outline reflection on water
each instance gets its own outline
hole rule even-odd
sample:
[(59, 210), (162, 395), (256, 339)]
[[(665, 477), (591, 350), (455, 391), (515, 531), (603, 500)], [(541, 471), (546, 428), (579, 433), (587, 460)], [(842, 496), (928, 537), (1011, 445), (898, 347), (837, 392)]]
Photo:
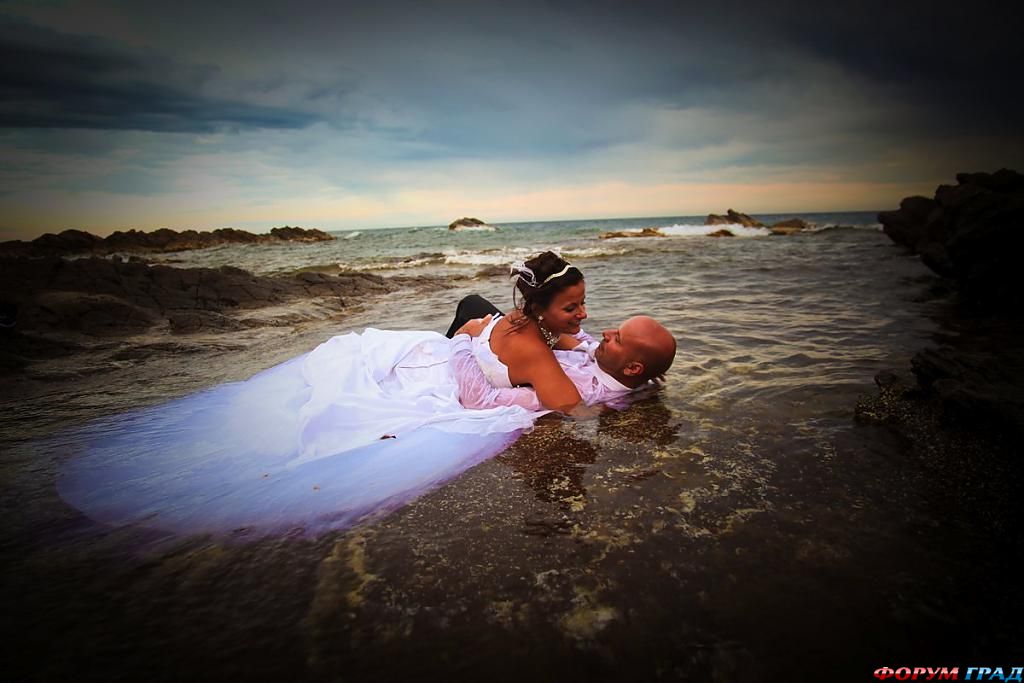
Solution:
[(878, 370), (907, 367), (910, 356), (941, 331), (933, 317), (943, 306), (922, 266), (872, 232), (838, 231), (782, 239), (676, 241), (586, 263), (591, 331), (638, 313), (654, 314), (679, 336), (680, 352), (666, 384), (625, 411), (580, 421), (547, 418), (506, 452), (385, 518), (313, 539), (286, 536), (228, 545), (206, 538), (149, 539), (142, 529), (105, 529), (65, 506), (54, 493), (54, 478), (70, 452), (36, 453), (28, 438), (64, 420), (84, 420), (162, 393), (173, 395), (307, 351), (317, 337), (366, 326), (444, 329), (459, 297), (476, 290), (507, 308), (509, 287), (502, 277), (454, 281), (450, 290), (394, 293), (347, 320), (345, 330), (316, 327), (230, 352), (196, 350), (207, 364), (157, 359), (78, 378), (66, 403), (59, 399), (69, 384), (22, 383), (17, 389), (34, 400), (4, 417), (4, 597), (10, 616), (22, 625), (13, 675), (61, 679), (83, 670), (126, 675), (394, 680), (398, 679), (780, 680), (818, 675), (831, 680), (868, 680), (879, 666), (1016, 665), (1023, 654), (1013, 616), (1022, 599), (1009, 555), (999, 555), (995, 522), (970, 516), (970, 499), (952, 495), (943, 453), (920, 451), (878, 427), (855, 425), (852, 410)]

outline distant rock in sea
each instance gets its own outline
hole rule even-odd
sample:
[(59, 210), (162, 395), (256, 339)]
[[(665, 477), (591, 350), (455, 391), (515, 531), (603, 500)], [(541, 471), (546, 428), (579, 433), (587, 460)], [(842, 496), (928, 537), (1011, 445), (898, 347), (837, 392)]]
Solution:
[(616, 231), (604, 233), (598, 236), (600, 239), (623, 238), (652, 237), (666, 237), (658, 228), (648, 227), (637, 231)]
[(117, 231), (104, 238), (80, 230), (70, 229), (57, 234), (45, 234), (29, 242), (17, 240), (0, 243), (0, 256), (16, 257), (20, 256), (35, 257), (87, 254), (102, 255), (121, 252), (168, 252), (200, 249), (227, 244), (255, 244), (278, 243), (283, 241), (316, 242), (334, 240), (333, 236), (320, 230), (286, 226), (272, 229), (269, 234), (258, 234), (232, 228), (224, 228), (208, 231), (187, 230), (180, 232), (169, 229), (160, 229), (150, 232), (134, 230)]
[(770, 226), (771, 233), (774, 235), (789, 235), (806, 230), (813, 226), (801, 218), (794, 217), (789, 219), (777, 222)]
[[(746, 214), (729, 209), (725, 215), (710, 214), (705, 221), (705, 225), (738, 225), (749, 228), (769, 228), (772, 235), (789, 235), (806, 230), (812, 227), (810, 223), (800, 218), (796, 217), (777, 222), (768, 227), (760, 221)], [(710, 236), (723, 236), (719, 233), (710, 233)]]
[(474, 217), (464, 217), (456, 220), (449, 224), (449, 230), (472, 230), (493, 231), (498, 229), (494, 226), (490, 225), (479, 219)]
[(709, 214), (704, 224), (707, 225), (740, 225), (744, 227), (766, 227), (763, 223), (743, 213), (737, 212), (732, 209), (728, 209), (726, 215)]
[(727, 229), (722, 229), (718, 230), (707, 234), (710, 237), (735, 237), (734, 233)]

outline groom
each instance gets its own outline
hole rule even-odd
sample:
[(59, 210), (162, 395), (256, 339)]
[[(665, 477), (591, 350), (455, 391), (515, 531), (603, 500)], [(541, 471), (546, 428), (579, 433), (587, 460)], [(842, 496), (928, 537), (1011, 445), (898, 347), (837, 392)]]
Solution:
[[(616, 328), (603, 331), (600, 343), (582, 331), (577, 337), (578, 345), (571, 351), (555, 350), (555, 354), (567, 376), (576, 386), (584, 403), (588, 406), (607, 403), (617, 408), (624, 396), (665, 373), (673, 362), (676, 350), (676, 340), (667, 329), (649, 316), (636, 316), (625, 321)], [(472, 337), (477, 337), (490, 320), (489, 316), (466, 321), (454, 332), (450, 349), (450, 360), (453, 374), (459, 385), (459, 399), (464, 407), (479, 409), (507, 405), (518, 405), (531, 410), (543, 410), (535, 392), (528, 388), (495, 388), (488, 382), (472, 354)], [(463, 312), (466, 307), (460, 304), (459, 311)]]

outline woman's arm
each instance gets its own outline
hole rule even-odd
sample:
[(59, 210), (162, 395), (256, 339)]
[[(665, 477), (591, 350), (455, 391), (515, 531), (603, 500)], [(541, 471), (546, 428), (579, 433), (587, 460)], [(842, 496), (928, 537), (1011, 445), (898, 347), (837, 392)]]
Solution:
[(510, 379), (518, 384), (531, 384), (542, 405), (546, 408), (568, 414), (583, 401), (574, 383), (568, 378), (552, 352), (542, 342), (530, 343), (525, 338), (522, 343), (508, 349), (507, 364), (509, 368)]
[(465, 407), (471, 409), (486, 409), (501, 406), (518, 405), (532, 411), (539, 411), (543, 409), (535, 393), (529, 388), (494, 388), (487, 380), (473, 356), (468, 331), (455, 334), (449, 348), (449, 360), (454, 377), (459, 387), (459, 401)]
[[(583, 404), (580, 393), (559, 364), (552, 351), (538, 339), (520, 336), (514, 342), (506, 345), (502, 352), (502, 361), (508, 368), (510, 381), (517, 385), (530, 384), (544, 408), (568, 413)], [(474, 319), (464, 324), (455, 335), (465, 334), (476, 337), (491, 319), (490, 314), (481, 319)]]

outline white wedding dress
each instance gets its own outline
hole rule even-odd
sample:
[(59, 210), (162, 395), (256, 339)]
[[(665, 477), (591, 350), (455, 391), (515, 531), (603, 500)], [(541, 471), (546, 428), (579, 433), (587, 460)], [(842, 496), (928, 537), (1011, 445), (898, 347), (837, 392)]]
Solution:
[(331, 338), (313, 351), (262, 372), (245, 381), (223, 385), (157, 406), (107, 418), (60, 437), (72, 453), (57, 482), (62, 498), (94, 520), (109, 525), (139, 525), (174, 533), (255, 534), (300, 529), (309, 533), (348, 526), (368, 515), (391, 510), (506, 448), (542, 413), (515, 406), (466, 411), (458, 402), (458, 390), (448, 363), (449, 340), (435, 332), (394, 332), (372, 329)]

